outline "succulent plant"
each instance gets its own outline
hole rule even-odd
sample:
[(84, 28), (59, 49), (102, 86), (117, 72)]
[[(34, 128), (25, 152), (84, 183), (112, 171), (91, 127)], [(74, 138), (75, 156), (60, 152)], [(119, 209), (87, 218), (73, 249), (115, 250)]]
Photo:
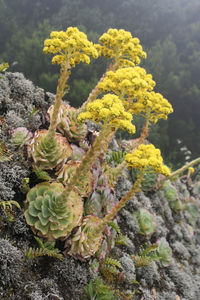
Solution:
[(19, 127), (11, 131), (11, 143), (14, 145), (18, 146), (22, 146), (28, 144), (29, 141), (32, 136), (32, 133), (27, 130), (27, 128), (23, 127)]
[[(76, 143), (81, 141), (85, 139), (87, 132), (87, 128), (85, 124), (78, 122), (77, 118), (79, 113), (77, 109), (74, 108), (67, 104), (62, 103), (58, 117), (57, 129), (65, 136), (66, 136), (69, 142)], [(54, 105), (53, 107), (53, 105), (49, 108), (48, 112), (51, 120)]]
[(140, 233), (146, 235), (150, 236), (151, 235), (155, 232), (156, 225), (154, 219), (153, 215), (147, 210), (145, 209), (140, 209), (136, 214), (140, 230)]
[(180, 199), (176, 199), (175, 201), (170, 201), (169, 204), (170, 208), (176, 213), (180, 212), (183, 208), (183, 205)]
[[(144, 175), (144, 177), (142, 183), (142, 191), (147, 192), (151, 190), (152, 190), (156, 183), (157, 176), (158, 175), (154, 173), (152, 169), (147, 169)], [(137, 177), (138, 171), (137, 169), (131, 169), (130, 172), (131, 172), (131, 176), (133, 180), (134, 181), (135, 181)]]
[(27, 195), (26, 201), (26, 205), (25, 216), (27, 223), (31, 226), (33, 231), (37, 233), (41, 237), (48, 239), (46, 240), (52, 241), (59, 238), (64, 238), (68, 237), (72, 230), (74, 228), (79, 225), (82, 217), (83, 211), (83, 203), (81, 198), (76, 192), (72, 191), (66, 199), (64, 192), (64, 186), (60, 183), (55, 182), (51, 183), (47, 182), (37, 184), (37, 185), (30, 190)]
[(70, 144), (70, 145), (72, 149), (72, 160), (74, 160), (80, 162), (81, 162), (86, 153), (86, 151), (80, 147), (78, 147), (78, 146), (74, 144)]
[(96, 162), (96, 163), (93, 167), (92, 171), (93, 185), (93, 190), (91, 195), (87, 200), (85, 204), (85, 214), (88, 215), (88, 214), (99, 217), (100, 218), (104, 217), (111, 209), (115, 204), (115, 199), (113, 191), (109, 186), (106, 178), (102, 172), (101, 166)]
[(198, 208), (194, 203), (190, 202), (188, 204), (187, 202), (184, 206), (184, 211), (187, 211), (188, 213), (186, 217), (187, 217), (189, 223), (194, 226), (197, 220), (199, 212)]
[(158, 259), (159, 257), (159, 261), (161, 265), (161, 266), (166, 267), (170, 265), (172, 258), (172, 251), (168, 243), (165, 239), (166, 238), (161, 238), (158, 242), (158, 247), (156, 251), (157, 253)]
[(167, 198), (170, 207), (173, 211), (177, 213), (183, 209), (183, 207), (182, 203), (179, 198), (177, 192), (175, 188), (170, 182), (171, 181), (165, 181), (165, 182), (162, 188), (163, 189), (165, 198)]
[[(103, 218), (111, 209), (115, 204), (115, 199), (114, 194), (112, 190), (109, 186), (106, 178), (102, 172), (101, 166), (97, 162), (93, 166), (92, 172), (93, 180), (93, 190), (90, 196), (86, 201), (84, 207), (85, 215), (91, 215), (99, 218)], [(104, 238), (100, 247), (97, 254), (100, 259), (104, 258), (110, 251), (114, 247), (116, 238), (116, 232), (117, 222), (118, 221), (114, 220), (113, 224), (116, 224), (115, 228), (110, 225), (105, 226), (104, 234)]]
[(164, 194), (165, 198), (167, 198), (169, 202), (174, 201), (178, 198), (177, 192), (175, 188), (170, 182), (169, 180), (167, 181), (165, 181), (162, 187), (163, 192), (164, 190)]
[[(71, 160), (60, 169), (56, 174), (59, 177), (57, 177), (60, 182), (66, 185), (68, 181), (73, 176), (80, 164), (80, 162), (77, 162), (73, 160)], [(80, 180), (80, 182), (74, 188), (79, 194), (82, 197), (89, 197), (92, 191), (92, 174), (90, 171), (85, 178), (85, 180)]]
[(36, 166), (41, 169), (52, 169), (56, 167), (56, 166), (60, 164), (64, 164), (71, 155), (72, 154), (72, 150), (66, 138), (61, 135), (62, 134), (56, 133), (54, 138), (49, 138), (47, 130), (43, 129), (43, 130), (36, 131), (29, 145), (28, 150), (29, 155), (32, 156), (33, 159)]
[(69, 250), (68, 254), (76, 258), (80, 259), (84, 259), (89, 258), (89, 257), (94, 255), (98, 250), (102, 242), (104, 225), (103, 224), (102, 219), (92, 216), (86, 216), (83, 220), (82, 224), (74, 235), (67, 244), (70, 243), (71, 247), (70, 252)]

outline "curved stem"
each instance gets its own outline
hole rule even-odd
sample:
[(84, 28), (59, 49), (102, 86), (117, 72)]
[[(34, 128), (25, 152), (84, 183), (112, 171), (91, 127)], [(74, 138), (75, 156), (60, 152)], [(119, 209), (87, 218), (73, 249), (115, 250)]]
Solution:
[(55, 103), (54, 102), (54, 107), (51, 119), (50, 124), (48, 131), (48, 137), (53, 137), (55, 136), (57, 124), (58, 116), (60, 109), (62, 101), (62, 99), (65, 93), (66, 83), (68, 78), (70, 74), (69, 68), (67, 64), (64, 64), (61, 68), (61, 72), (57, 87)]
[(113, 64), (111, 63), (104, 74), (102, 76), (95, 87), (91, 92), (89, 95), (88, 99), (85, 101), (79, 109), (79, 113), (80, 113), (86, 110), (86, 107), (88, 103), (92, 102), (97, 99), (98, 96), (101, 92), (98, 87), (99, 83), (103, 81), (106, 76), (107, 72), (113, 70), (111, 71), (115, 71), (116, 69), (115, 64)]
[(109, 222), (113, 220), (113, 219), (117, 214), (127, 203), (135, 194), (135, 193), (140, 191), (141, 182), (142, 182), (145, 171), (146, 170), (142, 170), (139, 175), (137, 179), (132, 187), (122, 198), (111, 210), (103, 219), (103, 224), (105, 225)]
[(73, 177), (70, 179), (64, 192), (65, 196), (67, 197), (72, 189), (76, 189), (76, 187), (83, 186), (84, 181), (87, 180), (87, 175), (90, 170), (91, 167), (95, 160), (95, 159), (99, 157), (102, 151), (105, 152), (113, 136), (113, 129), (107, 124), (105, 124), (100, 132), (99, 136), (96, 139), (89, 149), (86, 155), (83, 159), (80, 165), (77, 169)]
[(200, 157), (198, 158), (197, 158), (190, 162), (185, 165), (179, 169), (171, 173), (171, 175), (166, 179), (170, 179), (170, 181), (173, 177), (177, 177), (178, 176), (190, 167), (194, 166), (195, 164), (200, 163)]
[(145, 123), (144, 121), (144, 125), (143, 127), (139, 138), (137, 142), (136, 143), (134, 148), (138, 148), (142, 143), (144, 143), (145, 138), (148, 136), (149, 130), (149, 125), (150, 123), (149, 118), (146, 118)]

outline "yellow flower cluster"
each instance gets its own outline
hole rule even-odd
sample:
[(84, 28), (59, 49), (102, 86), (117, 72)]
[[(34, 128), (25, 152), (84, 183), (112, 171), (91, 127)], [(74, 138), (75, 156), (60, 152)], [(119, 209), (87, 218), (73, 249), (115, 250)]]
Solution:
[(88, 64), (90, 63), (90, 55), (93, 59), (98, 57), (98, 53), (92, 42), (88, 41), (87, 37), (84, 33), (79, 31), (77, 27), (70, 27), (65, 31), (53, 31), (50, 35), (50, 39), (46, 39), (44, 42), (44, 46), (43, 50), (45, 54), (58, 54), (53, 57), (52, 62), (54, 64), (61, 64), (64, 62), (68, 62), (70, 65), (72, 67), (81, 62)]
[(130, 103), (131, 102), (124, 103), (125, 106), (129, 112), (133, 114), (145, 116), (148, 115), (149, 119), (152, 123), (156, 123), (161, 118), (166, 120), (169, 114), (173, 112), (173, 109), (171, 105), (168, 101), (168, 100), (163, 97), (160, 93), (156, 93), (153, 91), (151, 92), (146, 92), (138, 96), (138, 100), (139, 101)]
[(152, 78), (152, 75), (146, 73), (145, 69), (138, 66), (134, 67), (132, 67), (122, 68), (118, 69), (116, 72), (110, 71), (108, 71), (103, 81), (98, 84), (98, 86), (99, 90), (105, 93), (106, 92), (112, 92), (120, 97), (121, 100), (125, 98), (126, 97), (133, 99), (135, 99), (145, 91), (150, 91), (154, 89), (155, 83)]
[(99, 51), (100, 55), (107, 57), (105, 58), (113, 59), (119, 63), (118, 66), (135, 66), (135, 65), (140, 63), (141, 59), (142, 58), (146, 58), (146, 54), (143, 50), (139, 40), (138, 38), (133, 38), (130, 32), (126, 31), (122, 29), (119, 30), (111, 28), (99, 38), (99, 42), (103, 45), (96, 45), (97, 50)]
[(125, 158), (128, 168), (135, 168), (139, 170), (144, 170), (149, 167), (153, 169), (155, 173), (159, 173), (168, 176), (170, 175), (170, 171), (168, 167), (164, 165), (163, 164), (163, 160), (161, 156), (160, 150), (155, 148), (152, 144), (148, 145), (141, 144), (137, 149), (132, 152), (134, 153), (128, 153), (125, 157)]
[(86, 118), (87, 119), (93, 121), (97, 123), (102, 122), (109, 125), (109, 126), (113, 126), (115, 129), (119, 128), (123, 130), (127, 130), (131, 134), (135, 133), (135, 127), (132, 123), (132, 114), (128, 112), (125, 112), (124, 106), (123, 105), (121, 101), (116, 95), (110, 94), (106, 94), (102, 99), (98, 99), (90, 103), (88, 103), (86, 112), (80, 113), (78, 117), (79, 122), (84, 122)]
[(189, 167), (188, 170), (190, 173), (191, 174), (192, 174), (196, 171), (195, 170), (193, 167)]
[(156, 93), (152, 91), (155, 85), (155, 81), (152, 79), (152, 75), (146, 73), (145, 69), (138, 66), (134, 67), (120, 68), (116, 72), (108, 71), (103, 81), (98, 84), (98, 89), (102, 92), (112, 92), (118, 96), (121, 99), (126, 111), (137, 115), (141, 115), (145, 117), (148, 115), (149, 120), (155, 124), (160, 118), (167, 119), (168, 114), (172, 113), (173, 111), (171, 104), (159, 93)]

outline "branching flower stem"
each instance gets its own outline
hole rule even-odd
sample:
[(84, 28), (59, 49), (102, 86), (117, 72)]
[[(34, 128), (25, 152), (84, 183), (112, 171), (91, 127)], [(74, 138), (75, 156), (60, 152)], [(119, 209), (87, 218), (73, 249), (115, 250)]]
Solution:
[(194, 166), (195, 164), (200, 163), (200, 157), (198, 158), (197, 158), (193, 160), (177, 170), (171, 173), (171, 175), (167, 178), (171, 180), (172, 179), (177, 177), (190, 167)]
[[(137, 142), (134, 146), (134, 149), (131, 150), (137, 149), (142, 143), (144, 143), (145, 138), (148, 136), (149, 128), (149, 119), (146, 119), (146, 120), (142, 129), (141, 134)], [(117, 167), (113, 168), (112, 169), (115, 174), (116, 178), (118, 178), (122, 172), (122, 171), (126, 165), (126, 161), (125, 160), (121, 162)]]
[(149, 118), (146, 118), (144, 124), (144, 125), (141, 132), (140, 136), (134, 148), (136, 149), (137, 148), (142, 144), (143, 144), (148, 135), (149, 131), (149, 125), (150, 123)]
[(137, 179), (131, 188), (122, 198), (111, 210), (103, 219), (103, 224), (105, 225), (109, 222), (113, 220), (113, 219), (117, 214), (127, 203), (135, 194), (135, 193), (140, 191), (141, 183), (142, 182), (145, 171), (145, 169), (139, 173), (139, 174)]
[(96, 139), (89, 149), (86, 155), (83, 159), (81, 163), (73, 177), (70, 179), (64, 192), (63, 192), (67, 198), (68, 194), (69, 195), (70, 191), (77, 187), (77, 188), (82, 185), (85, 180), (87, 180), (87, 175), (90, 170), (91, 167), (95, 160), (95, 159), (99, 157), (102, 151), (104, 152), (108, 146), (113, 136), (113, 132), (112, 127), (107, 124), (105, 124), (100, 132), (99, 136)]
[(83, 103), (79, 110), (80, 113), (85, 111), (86, 109), (87, 104), (91, 102), (92, 102), (97, 99), (97, 98), (101, 92), (98, 87), (99, 83), (103, 81), (108, 71), (116, 71), (117, 67), (117, 64), (113, 64), (111, 63), (104, 74), (102, 76), (95, 87), (93, 89), (89, 95), (87, 100)]

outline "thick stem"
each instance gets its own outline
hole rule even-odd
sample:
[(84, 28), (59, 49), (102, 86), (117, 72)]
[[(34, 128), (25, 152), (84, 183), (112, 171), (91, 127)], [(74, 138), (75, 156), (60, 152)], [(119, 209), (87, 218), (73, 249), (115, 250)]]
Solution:
[(166, 178), (162, 179), (158, 184), (157, 189), (160, 189), (163, 185), (166, 179), (167, 180), (171, 180), (175, 179), (186, 170), (190, 167), (194, 166), (195, 164), (200, 163), (200, 157), (196, 159), (183, 166), (183, 167), (171, 173), (171, 175)]
[(144, 125), (143, 127), (139, 138), (137, 142), (134, 147), (136, 149), (142, 144), (143, 144), (145, 139), (148, 135), (149, 129), (149, 125), (150, 121), (149, 123), (149, 118), (146, 118), (145, 123), (144, 121)]
[[(140, 137), (136, 143), (135, 145), (134, 143), (134, 149), (131, 150), (137, 149), (142, 143), (143, 143), (145, 139), (148, 135), (149, 125), (149, 120), (146, 120), (142, 129)], [(115, 168), (112, 168), (113, 172), (113, 174), (114, 172), (117, 180), (118, 176), (122, 173), (123, 168), (126, 166), (126, 162), (125, 160)]]
[(67, 80), (70, 74), (67, 64), (66, 64), (61, 67), (61, 72), (60, 77), (58, 83), (56, 94), (56, 98), (55, 100), (54, 107), (51, 119), (50, 124), (48, 131), (48, 137), (52, 137), (51, 138), (55, 136), (57, 124), (58, 116), (60, 109), (62, 101), (63, 96), (64, 96), (66, 85)]
[(183, 166), (183, 167), (177, 170), (172, 173), (171, 174), (167, 179), (171, 179), (170, 180), (175, 177), (177, 177), (186, 170), (190, 167), (194, 166), (195, 164), (200, 163), (200, 157), (198, 158), (197, 158)]
[(115, 71), (116, 69), (113, 64), (110, 64), (110, 65), (107, 69), (106, 71), (102, 76), (95, 87), (91, 92), (88, 97), (88, 98), (82, 105), (79, 110), (80, 113), (86, 110), (86, 107), (88, 103), (92, 102), (97, 99), (98, 96), (101, 92), (98, 87), (99, 83), (103, 81), (106, 76), (107, 72), (113, 70), (111, 71)]
[(103, 220), (103, 224), (105, 225), (109, 222), (113, 220), (113, 219), (117, 214), (127, 203), (135, 194), (135, 193), (140, 191), (141, 182), (142, 182), (145, 171), (146, 170), (142, 170), (139, 175), (137, 179), (132, 187), (123, 197), (111, 210), (110, 213), (109, 213), (105, 216)]
[(64, 192), (65, 196), (67, 197), (72, 189), (76, 189), (76, 185), (77, 187), (84, 184), (82, 183), (86, 180), (91, 167), (95, 160), (95, 159), (99, 157), (102, 151), (104, 151), (105, 152), (113, 136), (113, 129), (107, 124), (105, 124), (100, 132), (99, 136), (96, 139), (89, 149), (86, 155), (83, 159), (80, 165), (77, 169), (76, 172), (72, 178), (70, 179)]

